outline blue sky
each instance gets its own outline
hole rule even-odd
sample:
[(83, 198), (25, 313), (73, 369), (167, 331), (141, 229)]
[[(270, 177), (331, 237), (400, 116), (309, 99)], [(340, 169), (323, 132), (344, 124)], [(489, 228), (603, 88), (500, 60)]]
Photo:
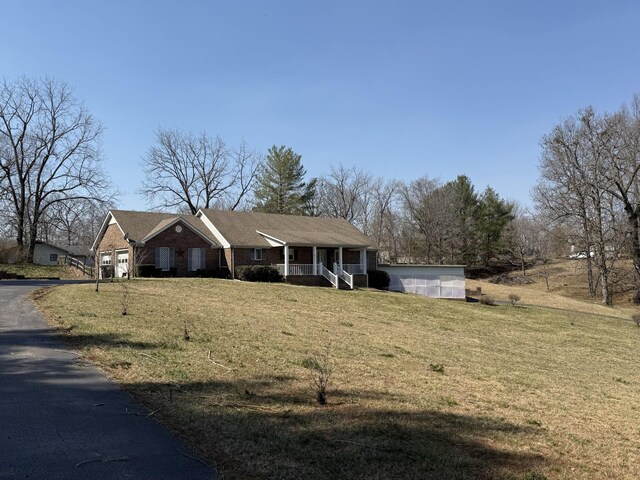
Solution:
[(73, 85), (76, 94), (106, 129), (103, 139), (104, 167), (122, 193), (120, 208), (145, 209), (145, 200), (136, 194), (143, 174), (139, 162), (153, 142), (158, 126), (219, 135), (231, 146), (244, 139), (251, 148), (264, 152), (273, 144), (291, 146), (301, 157), (310, 176), (322, 175), (331, 164), (355, 165), (376, 176), (409, 180), (425, 175), (446, 181), (466, 173), (479, 190), (490, 184), (502, 197), (528, 204), (530, 190), (536, 180), (540, 138), (562, 119), (589, 104), (601, 111), (614, 110), (640, 92), (640, 43), (637, 26), (640, 19), (640, 2), (630, 1), (383, 1), (134, 1), (111, 0), (107, 2), (2, 0), (3, 40), (0, 44), (0, 75), (10, 80), (20, 76), (53, 76)]

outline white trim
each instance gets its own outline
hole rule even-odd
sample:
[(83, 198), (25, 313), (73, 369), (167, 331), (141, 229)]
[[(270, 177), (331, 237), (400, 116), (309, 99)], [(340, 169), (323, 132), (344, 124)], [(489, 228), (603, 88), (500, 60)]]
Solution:
[(217, 241), (220, 243), (223, 248), (231, 248), (231, 245), (221, 233), (215, 226), (208, 218), (201, 208), (197, 213), (196, 211), (196, 216), (202, 220), (204, 224), (211, 232), (215, 236)]
[[(264, 261), (264, 253), (262, 248), (252, 248), (251, 255), (251, 260), (254, 261)], [(258, 259), (258, 255), (255, 254), (259, 252), (259, 257)]]
[(256, 230), (256, 234), (257, 233), (262, 236), (273, 246), (282, 246), (287, 245), (287, 242), (286, 242), (275, 237), (271, 235)]
[(317, 269), (317, 248), (318, 247), (314, 246), (312, 248), (312, 257), (313, 261), (312, 266), (313, 264), (312, 271), (313, 275), (317, 275), (318, 274)]
[(289, 247), (288, 245), (284, 245), (284, 276), (287, 277), (289, 273)]

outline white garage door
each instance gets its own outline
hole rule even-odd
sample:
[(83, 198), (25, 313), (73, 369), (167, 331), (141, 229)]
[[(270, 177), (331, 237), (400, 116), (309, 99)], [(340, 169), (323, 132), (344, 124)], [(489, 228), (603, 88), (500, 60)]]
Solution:
[(432, 298), (452, 298), (465, 299), (465, 291), (464, 267), (460, 266), (402, 265), (379, 265), (380, 269), (389, 272), (390, 280), (389, 290), (412, 293)]
[(128, 252), (116, 252), (116, 261), (117, 259), (115, 276), (119, 278), (127, 276), (129, 271), (128, 260)]

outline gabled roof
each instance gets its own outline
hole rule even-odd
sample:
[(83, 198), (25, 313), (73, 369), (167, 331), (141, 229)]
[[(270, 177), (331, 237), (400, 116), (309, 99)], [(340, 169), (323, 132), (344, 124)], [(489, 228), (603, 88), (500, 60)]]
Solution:
[(198, 217), (191, 215), (174, 214), (157, 212), (148, 212), (117, 210), (112, 210), (108, 213), (94, 244), (92, 248), (95, 249), (106, 229), (113, 219), (120, 229), (128, 241), (138, 243), (143, 242), (151, 238), (165, 230), (177, 222), (181, 221), (197, 234), (207, 241), (213, 246), (219, 246), (214, 236)]
[(237, 247), (268, 247), (278, 243), (297, 246), (342, 247), (360, 248), (373, 246), (373, 242), (356, 228), (344, 219), (274, 214), (255, 212), (224, 211), (208, 209), (202, 209), (198, 213), (211, 223), (223, 238), (217, 238), (222, 243)]

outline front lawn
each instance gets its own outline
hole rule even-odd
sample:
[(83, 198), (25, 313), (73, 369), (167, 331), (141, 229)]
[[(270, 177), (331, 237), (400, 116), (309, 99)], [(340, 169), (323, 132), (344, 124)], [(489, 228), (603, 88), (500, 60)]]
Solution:
[[(149, 407), (154, 416), (172, 427), (228, 478), (331, 478), (546, 479), (640, 478), (640, 370), (638, 366), (639, 328), (629, 321), (607, 319), (586, 313), (569, 314), (527, 307), (491, 306), (364, 290), (352, 291), (207, 279), (159, 279), (102, 283), (98, 294), (90, 284), (59, 287), (36, 294), (40, 308), (82, 352)], [(328, 350), (332, 370), (326, 406), (316, 403), (314, 366)], [(126, 302), (128, 315), (120, 314)]]

